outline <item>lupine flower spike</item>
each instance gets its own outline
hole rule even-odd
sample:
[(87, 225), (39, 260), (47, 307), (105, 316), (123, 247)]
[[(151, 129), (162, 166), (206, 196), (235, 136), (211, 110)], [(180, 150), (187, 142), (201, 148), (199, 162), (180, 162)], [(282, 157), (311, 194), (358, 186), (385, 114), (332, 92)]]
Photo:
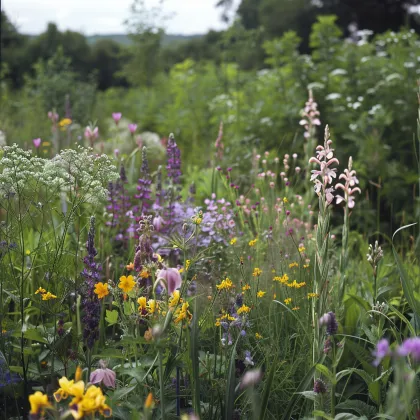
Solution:
[(355, 186), (360, 183), (356, 176), (356, 171), (352, 169), (352, 157), (349, 158), (348, 169), (344, 169), (344, 173), (340, 174), (339, 179), (344, 179), (345, 183), (337, 183), (335, 187), (337, 189), (341, 189), (344, 193), (344, 197), (340, 196), (336, 196), (336, 203), (338, 204), (342, 202), (347, 202), (348, 208), (352, 209), (355, 204), (355, 200), (353, 196), (354, 193), (357, 192), (361, 193), (361, 189)]
[(99, 336), (99, 325), (101, 308), (101, 304), (97, 296), (94, 291), (96, 283), (99, 281), (99, 274), (101, 267), (94, 260), (97, 253), (94, 243), (95, 235), (95, 218), (92, 216), (90, 220), (90, 227), (86, 247), (88, 255), (84, 259), (85, 267), (81, 275), (85, 278), (85, 292), (82, 299), (83, 309), (83, 314), (82, 321), (84, 326), (83, 337), (89, 349), (91, 349)]

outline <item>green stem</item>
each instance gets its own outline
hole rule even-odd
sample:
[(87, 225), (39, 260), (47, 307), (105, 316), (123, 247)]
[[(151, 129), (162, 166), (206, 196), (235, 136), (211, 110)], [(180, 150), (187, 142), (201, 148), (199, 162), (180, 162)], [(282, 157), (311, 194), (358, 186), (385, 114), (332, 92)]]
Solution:
[(159, 376), (160, 394), (160, 398), (161, 416), (161, 420), (165, 420), (165, 415), (164, 411), (165, 407), (164, 400), (164, 380), (163, 373), (164, 375), (163, 366), (163, 356), (162, 351), (163, 350), (159, 349)]

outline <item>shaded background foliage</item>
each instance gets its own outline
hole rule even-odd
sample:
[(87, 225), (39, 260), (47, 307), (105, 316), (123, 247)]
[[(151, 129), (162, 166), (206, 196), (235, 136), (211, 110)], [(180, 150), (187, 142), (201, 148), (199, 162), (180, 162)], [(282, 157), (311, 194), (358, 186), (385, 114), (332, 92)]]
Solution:
[[(299, 129), (299, 112), (307, 97), (308, 88), (312, 89), (319, 105), (323, 124), (329, 123), (337, 146), (338, 157), (353, 155), (365, 194), (364, 211), (352, 220), (370, 232), (381, 229), (387, 231), (407, 220), (407, 214), (413, 214), (418, 194), (415, 185), (418, 179), (417, 160), (413, 144), (416, 119), (416, 81), (418, 77), (419, 51), (417, 1), (283, 0), (242, 0), (237, 8), (234, 20), (225, 31), (213, 31), (188, 39), (166, 35), (163, 29), (165, 17), (161, 9), (148, 10), (142, 1), (134, 2), (132, 18), (127, 22), (128, 36), (88, 37), (73, 31), (60, 32), (53, 22), (38, 36), (25, 36), (1, 11), (2, 101), (5, 105), (0, 112), (1, 130), (5, 132), (8, 143), (28, 144), (35, 137), (49, 138), (49, 123), (38, 118), (41, 109), (45, 114), (54, 108), (63, 118), (71, 105), (71, 118), (82, 127), (95, 120), (104, 121), (115, 111), (121, 111), (125, 118), (138, 124), (140, 131), (153, 131), (162, 136), (175, 132), (193, 181), (198, 176), (195, 168), (211, 164), (219, 123), (223, 121), (226, 152), (234, 165), (241, 166), (255, 147), (287, 153), (302, 150), (303, 138)], [(232, 0), (221, 0), (214, 5), (220, 8), (222, 19), (234, 8)], [(103, 140), (107, 139), (109, 123), (99, 127)]]

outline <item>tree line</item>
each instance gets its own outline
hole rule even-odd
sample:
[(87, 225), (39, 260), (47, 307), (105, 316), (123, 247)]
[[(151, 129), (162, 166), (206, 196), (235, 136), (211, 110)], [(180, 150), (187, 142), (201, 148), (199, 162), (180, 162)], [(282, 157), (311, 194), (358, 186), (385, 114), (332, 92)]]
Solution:
[[(62, 49), (64, 55), (70, 59), (72, 70), (82, 82), (94, 79), (100, 91), (111, 87), (152, 86), (158, 74), (169, 71), (175, 64), (190, 58), (197, 62), (210, 60), (216, 63), (235, 61), (243, 70), (256, 69), (266, 66), (266, 58), (263, 46), (265, 42), (281, 36), (288, 30), (294, 30), (302, 40), (300, 48), (302, 52), (309, 52), (309, 36), (312, 25), (319, 14), (335, 14), (338, 18), (337, 22), (347, 36), (357, 35), (357, 29), (368, 29), (378, 34), (390, 29), (397, 30), (402, 26), (409, 26), (417, 30), (420, 28), (417, 8), (419, 0), (242, 0), (235, 12), (235, 19), (226, 31), (210, 31), (202, 36), (185, 41), (164, 46), (162, 42), (164, 33), (162, 29), (151, 26), (144, 27), (131, 34), (132, 45), (124, 45), (111, 39), (100, 39), (91, 45), (83, 34), (73, 31), (60, 31), (54, 23), (49, 23), (45, 31), (38, 36), (33, 37), (22, 34), (10, 20), (4, 11), (1, 11), (1, 75), (3, 80), (7, 80), (13, 88), (19, 89), (24, 85), (26, 77), (33, 75), (35, 63), (52, 58), (58, 49)], [(233, 7), (233, 0), (219, 0), (215, 5), (221, 9), (221, 18), (226, 19), (227, 14)]]

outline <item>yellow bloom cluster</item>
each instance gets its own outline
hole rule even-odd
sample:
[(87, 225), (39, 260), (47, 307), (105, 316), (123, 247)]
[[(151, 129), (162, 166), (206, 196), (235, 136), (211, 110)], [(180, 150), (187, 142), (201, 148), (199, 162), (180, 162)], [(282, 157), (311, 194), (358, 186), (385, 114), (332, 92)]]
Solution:
[(251, 289), (251, 286), (249, 284), (245, 284), (242, 288), (242, 290), (243, 292), (247, 291)]
[(259, 239), (255, 239), (250, 241), (249, 242), (249, 246), (251, 247), (255, 246), (258, 240)]
[(106, 399), (102, 392), (101, 388), (91, 384), (85, 391), (85, 383), (81, 380), (74, 382), (74, 380), (69, 380), (65, 377), (62, 377), (59, 381), (60, 388), (54, 393), (54, 399), (58, 402), (71, 396), (74, 397), (69, 404), (71, 415), (72, 413), (74, 419), (80, 419), (85, 416), (93, 416), (96, 414), (100, 414), (106, 417), (111, 417), (112, 412), (111, 408), (105, 403)]
[(51, 405), (49, 401), (48, 400), (48, 396), (39, 391), (38, 391), (33, 394), (29, 396), (29, 400), (30, 406), (31, 407), (30, 414), (33, 415), (41, 417), (44, 413), (45, 409), (51, 407)]
[(190, 321), (192, 318), (192, 314), (188, 311), (189, 306), (188, 302), (186, 302), (182, 304), (181, 308), (177, 310), (177, 311), (175, 314), (176, 317), (174, 321), (175, 323), (176, 324), (183, 320), (185, 320)]
[(298, 250), (301, 254), (302, 253), (305, 251), (305, 247), (303, 246), (302, 246), (298, 248)]
[(188, 271), (189, 268), (191, 263), (191, 260), (186, 260), (185, 266), (185, 270)]
[(257, 292), (257, 297), (260, 298), (265, 297), (263, 296), (267, 293), (266, 292), (261, 290)]
[(308, 293), (307, 298), (309, 299), (314, 298), (318, 298), (319, 296), (319, 294), (315, 293)]
[(258, 341), (259, 340), (263, 338), (263, 336), (257, 332), (255, 333), (255, 337)]
[(240, 315), (243, 313), (249, 313), (251, 310), (252, 309), (244, 304), (237, 310), (237, 314)]
[(290, 298), (286, 298), (285, 300), (284, 298), (284, 302), (287, 306), (288, 305), (291, 303), (292, 299)]
[(287, 197), (284, 197), (283, 200), (284, 203), (288, 203), (288, 201)]
[(150, 277), (150, 272), (149, 274), (148, 270), (143, 268), (143, 270), (139, 273), (141, 274), (139, 274), (141, 278), (148, 279), (146, 278)]
[(234, 288), (235, 287), (231, 280), (227, 277), (219, 284), (215, 287), (219, 290), (230, 290)]
[(40, 294), (42, 298), (43, 301), (47, 301), (52, 299), (56, 299), (58, 297), (50, 292), (47, 292), (44, 288), (40, 287), (35, 292), (35, 294)]
[(147, 298), (145, 297), (138, 297), (137, 301), (139, 305), (138, 310), (143, 314), (152, 314), (156, 313), (159, 308), (158, 302), (156, 300), (152, 299), (147, 300)]
[(294, 311), (296, 311), (300, 309), (300, 307), (296, 306), (291, 309)]
[(284, 276), (275, 276), (273, 279), (273, 281), (275, 281), (279, 282), (283, 284), (286, 284), (289, 280), (289, 278), (287, 274), (282, 275)]
[(300, 288), (306, 286), (306, 282), (303, 282), (297, 283), (296, 279), (295, 281), (294, 279), (292, 283), (287, 283), (286, 285), (287, 287), (299, 289)]
[(177, 306), (182, 303), (183, 303), (183, 299), (180, 296), (180, 292), (179, 290), (175, 290), (169, 299), (169, 308), (173, 308)]
[(254, 268), (252, 275), (255, 277), (257, 277), (261, 275), (262, 274), (262, 270), (260, 268), (256, 267), (257, 268)]
[(300, 265), (296, 262), (291, 262), (293, 263), (289, 264), (289, 267), (290, 269), (296, 267), (296, 268)]
[(237, 240), (236, 236), (235, 238), (232, 238), (230, 242), (231, 246), (232, 245), (236, 244)]
[(221, 316), (217, 318), (216, 319), (215, 326), (219, 326), (221, 325), (220, 322), (225, 320), (228, 321), (234, 321), (237, 319), (233, 317), (230, 314), (226, 313)]

